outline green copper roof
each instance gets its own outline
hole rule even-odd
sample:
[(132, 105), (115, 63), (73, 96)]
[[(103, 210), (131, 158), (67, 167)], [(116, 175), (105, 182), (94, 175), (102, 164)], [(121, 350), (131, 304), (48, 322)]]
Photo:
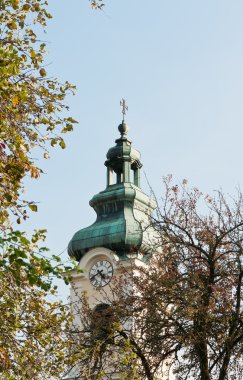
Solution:
[[(90, 226), (82, 229), (75, 233), (69, 244), (68, 249), (69, 255), (75, 257), (78, 261), (89, 249), (101, 246), (116, 251), (120, 257), (125, 257), (126, 253), (137, 252), (141, 246), (143, 241), (143, 232), (141, 223), (135, 216), (136, 212), (135, 208), (146, 213), (151, 212), (154, 207), (153, 202), (140, 190), (140, 169), (142, 165), (140, 161), (140, 153), (131, 147), (131, 142), (127, 139), (126, 134), (128, 129), (124, 121), (118, 128), (122, 136), (116, 142), (116, 146), (110, 149), (107, 154), (107, 159), (105, 163), (107, 167), (107, 188), (93, 197), (90, 202), (97, 214), (97, 220)], [(116, 176), (115, 184), (112, 183), (112, 177)], [(133, 171), (133, 180), (131, 175)]]

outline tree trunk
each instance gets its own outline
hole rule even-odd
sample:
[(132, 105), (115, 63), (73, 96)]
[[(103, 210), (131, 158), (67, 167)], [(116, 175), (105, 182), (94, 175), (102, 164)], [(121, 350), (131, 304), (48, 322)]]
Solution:
[(200, 379), (203, 380), (211, 380), (211, 377), (209, 372), (208, 363), (207, 346), (206, 342), (201, 342), (195, 346), (199, 362), (200, 370)]
[(225, 380), (227, 375), (229, 362), (230, 360), (230, 354), (228, 349), (227, 351), (222, 365), (219, 376), (219, 380)]

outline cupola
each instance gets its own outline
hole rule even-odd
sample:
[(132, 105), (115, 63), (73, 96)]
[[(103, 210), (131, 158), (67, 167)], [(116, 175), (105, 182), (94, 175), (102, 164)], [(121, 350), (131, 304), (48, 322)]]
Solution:
[(68, 252), (70, 256), (74, 257), (79, 261), (91, 248), (98, 247), (104, 247), (115, 251), (120, 259), (124, 259), (128, 258), (130, 254), (136, 254), (141, 253), (146, 256), (148, 252), (145, 242), (148, 238), (145, 226), (150, 222), (150, 216), (152, 211), (155, 207), (155, 202), (150, 199), (140, 188), (140, 172), (142, 165), (140, 159), (140, 153), (132, 147), (132, 143), (127, 137), (128, 127), (123, 119), (122, 123), (118, 127), (121, 136), (115, 141), (116, 145), (108, 150), (106, 157), (105, 165), (107, 168), (107, 184), (106, 189), (95, 195), (90, 201), (90, 206), (93, 207), (97, 215), (96, 221), (90, 226), (82, 229), (75, 233), (68, 246)]
[[(118, 184), (124, 182), (126, 183), (131, 182), (138, 187), (140, 187), (140, 170), (142, 166), (140, 159), (140, 153), (132, 147), (132, 143), (127, 137), (128, 128), (124, 120), (118, 127), (119, 132), (121, 133), (121, 137), (115, 141), (116, 145), (108, 150), (107, 157), (105, 164), (107, 167), (107, 184), (108, 186), (113, 184), (113, 172), (116, 176), (115, 182)], [(133, 178), (131, 178), (131, 174), (133, 174)]]

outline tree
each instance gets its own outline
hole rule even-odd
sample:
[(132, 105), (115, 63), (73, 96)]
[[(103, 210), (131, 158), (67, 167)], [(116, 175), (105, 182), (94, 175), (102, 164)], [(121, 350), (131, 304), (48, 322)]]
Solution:
[(75, 87), (66, 82), (62, 85), (54, 78), (49, 77), (46, 71), (46, 45), (37, 37), (38, 24), (44, 28), (47, 20), (51, 17), (46, 8), (48, 4), (47, 1), (37, 0), (5, 0), (0, 2), (0, 112), (1, 116), (0, 121), (0, 201), (1, 205), (0, 216), (0, 225), (3, 229), (8, 225), (10, 211), (16, 218), (18, 223), (27, 217), (26, 205), (33, 211), (37, 211), (37, 205), (22, 198), (24, 176), (29, 175), (33, 178), (38, 178), (42, 171), (37, 165), (33, 157), (33, 150), (37, 148), (43, 150), (44, 158), (48, 158), (48, 147), (58, 145), (64, 149), (65, 143), (61, 135), (72, 130), (75, 120), (71, 117), (63, 117), (61, 112), (68, 109), (64, 102), (65, 97), (69, 92), (73, 93)]
[[(112, 296), (105, 301), (112, 308), (114, 321), (109, 329), (109, 336), (101, 336), (96, 340), (90, 338), (92, 331), (92, 310), (87, 307), (87, 302), (83, 301), (84, 306), (81, 310), (81, 317), (84, 322), (79, 334), (83, 335), (82, 354), (82, 365), (94, 374), (108, 372), (109, 352), (117, 353), (116, 368), (112, 371), (124, 371), (124, 362), (129, 370), (133, 370), (133, 374), (129, 374), (128, 379), (147, 379), (152, 380), (164, 378), (183, 380), (190, 379), (213, 380), (241, 380), (243, 375), (242, 353), (243, 345), (242, 296), (243, 220), (243, 196), (239, 190), (235, 198), (227, 199), (221, 191), (217, 191), (214, 197), (205, 196), (197, 189), (190, 190), (184, 180), (181, 186), (173, 185), (169, 176), (165, 181), (165, 194), (154, 218), (151, 222), (157, 234), (157, 244), (153, 248), (153, 253), (148, 266), (141, 265), (134, 271), (129, 271), (112, 286)], [(123, 285), (124, 281), (130, 281), (132, 285), (129, 291)]]
[[(2, 380), (20, 380), (59, 379), (68, 363), (68, 343), (65, 332), (68, 323), (71, 319), (68, 307), (57, 301), (55, 287), (51, 284), (50, 271), (54, 270), (49, 268), (50, 264), (45, 258), (39, 257), (39, 253), (46, 250), (38, 247), (36, 243), (29, 241), (23, 233), (15, 231), (8, 237), (0, 239), (0, 244), (2, 256), (0, 262), (1, 266), (0, 275), (0, 376)], [(36, 240), (41, 239), (40, 232), (36, 232)], [(32, 266), (32, 271), (24, 270), (28, 266)], [(38, 250), (38, 255), (34, 252)]]
[(0, 206), (0, 316), (0, 367), (1, 379), (33, 379), (58, 378), (64, 363), (63, 357), (67, 344), (66, 340), (64, 345), (64, 324), (69, 318), (66, 308), (61, 302), (47, 301), (54, 298), (56, 293), (55, 287), (52, 283), (52, 276), (61, 277), (62, 272), (66, 270), (57, 256), (46, 256), (47, 249), (40, 246), (45, 237), (45, 230), (35, 231), (29, 239), (27, 234), (16, 229), (15, 222), (19, 224), (28, 217), (28, 210), (37, 211), (36, 202), (24, 198), (24, 180), (27, 175), (36, 180), (43, 172), (38, 166), (35, 158), (41, 151), (45, 159), (49, 158), (48, 152), (49, 148), (58, 145), (64, 150), (65, 144), (62, 134), (71, 131), (76, 122), (72, 117), (63, 115), (68, 109), (65, 103), (65, 98), (68, 93), (74, 93), (74, 86), (66, 82), (62, 84), (54, 78), (48, 77), (45, 58), (46, 44), (41, 41), (40, 27), (45, 27), (47, 21), (52, 16), (47, 12), (48, 1), (36, 0), (0, 0)]
[[(56, 288), (51, 281), (53, 277), (59, 277), (71, 267), (64, 266), (58, 256), (46, 256), (47, 247), (40, 247), (45, 238), (45, 230), (34, 231), (30, 239), (26, 233), (16, 230), (15, 223), (20, 224), (29, 217), (29, 210), (37, 212), (37, 202), (24, 198), (24, 179), (28, 176), (35, 179), (41, 175), (42, 169), (38, 166), (35, 157), (41, 153), (45, 159), (49, 159), (49, 148), (59, 146), (64, 150), (65, 146), (63, 134), (71, 132), (76, 121), (70, 116), (65, 116), (68, 110), (65, 99), (68, 94), (74, 94), (75, 88), (69, 82), (61, 83), (55, 78), (48, 76), (46, 56), (46, 46), (41, 37), (47, 22), (52, 17), (48, 11), (48, 0), (0, 0), (0, 206), (0, 368), (1, 379), (8, 380), (59, 378), (67, 363), (71, 364), (68, 353), (69, 343), (65, 334), (68, 324), (72, 319), (66, 306), (56, 300)], [(89, 1), (93, 9), (101, 9), (104, 5), (99, 1)]]

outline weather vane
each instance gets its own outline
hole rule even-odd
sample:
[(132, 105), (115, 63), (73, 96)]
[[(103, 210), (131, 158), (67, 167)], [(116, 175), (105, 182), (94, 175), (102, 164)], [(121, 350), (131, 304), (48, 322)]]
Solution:
[(128, 105), (127, 107), (126, 102), (122, 97), (122, 100), (120, 102), (120, 106), (122, 107), (123, 121), (124, 121), (126, 113), (127, 110), (128, 112)]

